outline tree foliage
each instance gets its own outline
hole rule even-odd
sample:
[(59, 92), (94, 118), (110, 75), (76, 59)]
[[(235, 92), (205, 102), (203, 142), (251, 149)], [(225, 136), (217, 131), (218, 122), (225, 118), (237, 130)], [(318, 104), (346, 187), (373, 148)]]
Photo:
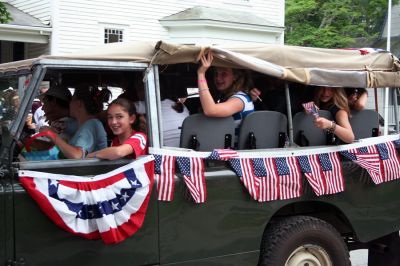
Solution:
[(10, 21), (12, 19), (9, 12), (7, 10), (3, 2), (0, 2), (0, 23), (6, 23)]
[[(286, 29), (285, 34), (286, 44), (295, 45), (317, 47), (336, 48), (349, 47), (354, 44), (358, 38), (363, 38), (368, 40), (372, 40), (380, 35), (385, 20), (388, 2), (387, 0), (286, 0), (286, 12), (285, 17)], [(400, 0), (393, 0), (393, 4), (397, 4)]]

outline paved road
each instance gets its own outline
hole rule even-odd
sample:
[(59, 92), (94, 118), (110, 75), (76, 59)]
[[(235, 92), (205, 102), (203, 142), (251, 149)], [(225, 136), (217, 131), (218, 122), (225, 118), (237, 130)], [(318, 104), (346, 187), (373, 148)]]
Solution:
[(360, 250), (351, 251), (350, 253), (350, 257), (352, 266), (367, 266), (368, 264), (368, 253), (367, 249), (362, 249)]

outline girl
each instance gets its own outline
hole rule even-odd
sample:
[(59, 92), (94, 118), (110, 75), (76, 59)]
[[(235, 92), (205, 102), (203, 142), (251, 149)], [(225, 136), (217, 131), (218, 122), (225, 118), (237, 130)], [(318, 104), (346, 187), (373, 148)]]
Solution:
[(330, 111), (333, 117), (334, 117), (334, 121), (331, 121), (325, 118), (321, 117), (316, 118), (314, 121), (315, 126), (319, 128), (327, 130), (331, 132), (335, 135), (342, 141), (346, 143), (352, 143), (354, 140), (354, 136), (349, 120), (350, 111), (346, 95), (343, 88), (320, 87), (322, 88), (317, 88), (314, 101), (321, 109)]
[(217, 67), (215, 73), (214, 82), (217, 89), (221, 94), (222, 102), (215, 103), (213, 98), (210, 93), (205, 74), (211, 65), (213, 60), (213, 56), (211, 52), (207, 52), (209, 54), (201, 56), (201, 62), (202, 64), (197, 71), (198, 77), (198, 82), (200, 101), (205, 115), (213, 117), (224, 117), (233, 116), (238, 131), (242, 119), (250, 113), (254, 111), (254, 106), (250, 97), (247, 93), (249, 90), (251, 83), (250, 78), (244, 70), (228, 68)]
[(139, 156), (147, 153), (147, 137), (144, 133), (135, 131), (133, 128), (136, 120), (136, 110), (134, 104), (129, 100), (122, 98), (118, 98), (109, 105), (107, 112), (107, 122), (112, 131), (115, 136), (110, 147), (92, 153), (87, 156), (89, 158), (96, 158), (113, 160), (125, 157), (127, 158), (134, 159)]
[(84, 158), (87, 154), (107, 147), (107, 140), (106, 133), (102, 124), (96, 117), (103, 109), (103, 103), (108, 102), (111, 95), (111, 92), (107, 89), (100, 90), (96, 87), (80, 85), (76, 87), (75, 92), (69, 104), (70, 116), (76, 119), (78, 125), (78, 129), (69, 141), (68, 143), (56, 133), (52, 132), (50, 137), (53, 142), (60, 150), (65, 158), (72, 159), (77, 159)]

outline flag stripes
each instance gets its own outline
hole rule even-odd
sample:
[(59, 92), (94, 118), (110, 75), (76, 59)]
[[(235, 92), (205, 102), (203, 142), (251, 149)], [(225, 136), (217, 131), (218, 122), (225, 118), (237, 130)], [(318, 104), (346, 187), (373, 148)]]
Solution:
[(385, 182), (391, 181), (400, 178), (400, 166), (399, 157), (396, 150), (393, 142), (388, 142), (386, 143), (381, 143), (376, 145), (377, 148), (380, 156), (381, 162), (382, 160), (384, 178)]
[(176, 160), (178, 164), (179, 168), (181, 172), (184, 176), (184, 181), (192, 197), (196, 203), (201, 203), (205, 202), (206, 198), (206, 186), (204, 174), (204, 164), (202, 158), (192, 157), (191, 158), (185, 157), (177, 157)]
[(166, 156), (158, 155), (154, 155), (155, 159), (155, 176), (158, 181), (157, 185), (158, 193), (158, 200), (163, 201), (172, 201), (173, 199), (175, 183), (175, 165), (176, 157), (172, 156), (164, 155)]

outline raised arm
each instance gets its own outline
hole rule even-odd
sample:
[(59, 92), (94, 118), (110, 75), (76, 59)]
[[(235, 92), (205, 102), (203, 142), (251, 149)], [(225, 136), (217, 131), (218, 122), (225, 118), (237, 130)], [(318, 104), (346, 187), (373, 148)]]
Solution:
[(222, 103), (215, 103), (210, 93), (206, 78), (206, 72), (209, 68), (213, 60), (213, 56), (211, 52), (208, 52), (208, 54), (201, 57), (201, 65), (198, 70), (198, 82), (200, 101), (205, 115), (213, 117), (226, 117), (234, 114), (243, 110), (244, 104), (241, 100), (236, 98), (232, 98)]

